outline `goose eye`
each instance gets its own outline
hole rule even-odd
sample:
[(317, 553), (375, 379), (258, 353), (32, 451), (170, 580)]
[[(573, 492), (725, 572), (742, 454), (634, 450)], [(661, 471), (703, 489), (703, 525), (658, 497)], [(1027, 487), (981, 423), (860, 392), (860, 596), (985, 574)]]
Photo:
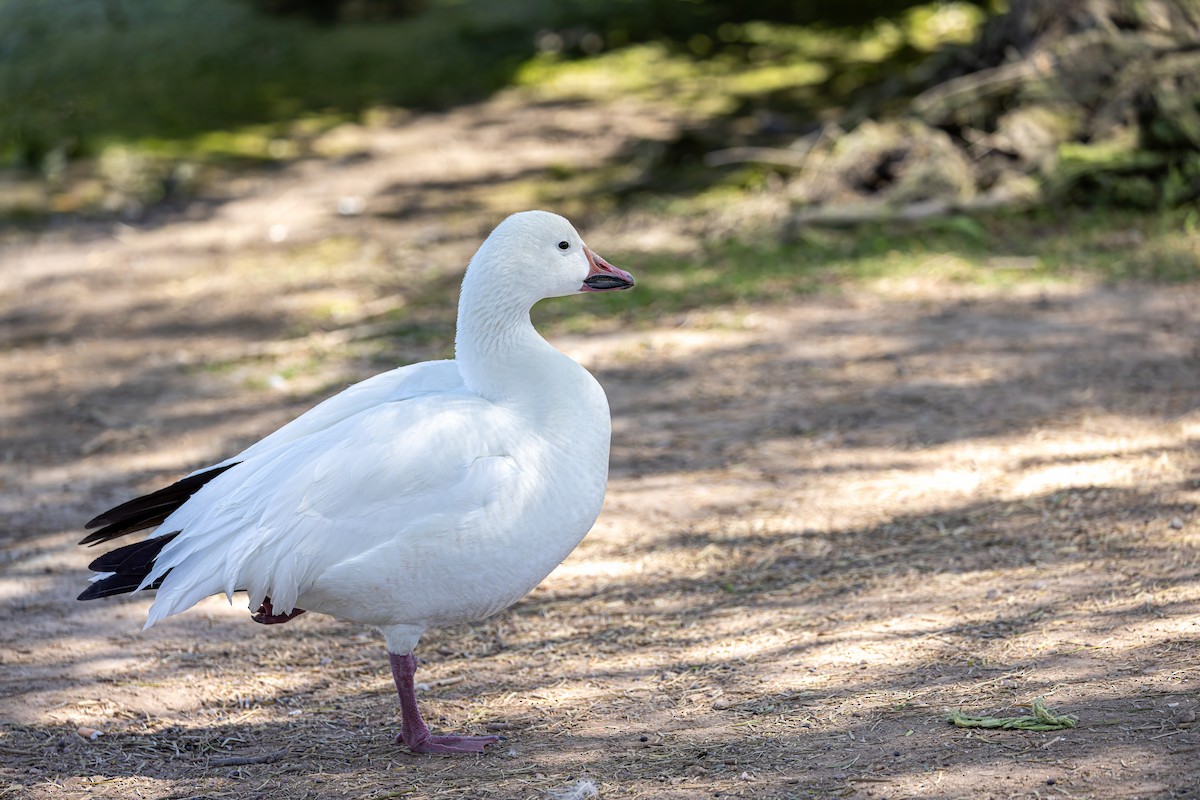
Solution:
[(564, 240), (559, 242), (557, 246), (561, 251), (566, 251), (570, 249), (570, 245), (569, 242)]

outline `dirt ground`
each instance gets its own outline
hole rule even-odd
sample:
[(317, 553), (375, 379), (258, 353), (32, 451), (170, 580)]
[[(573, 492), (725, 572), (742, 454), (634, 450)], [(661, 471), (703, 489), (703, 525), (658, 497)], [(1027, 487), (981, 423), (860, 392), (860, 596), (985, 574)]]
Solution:
[[(398, 710), (382, 643), (373, 633), (312, 615), (275, 628), (251, 624), (246, 609), (213, 599), (142, 634), (147, 598), (76, 604), (90, 554), (74, 545), (92, 514), (236, 450), (347, 383), (392, 365), (446, 354), (453, 333), (411, 287), (452, 284), (471, 250), (503, 213), (538, 204), (522, 182), (558, 164), (598, 165), (635, 137), (662, 137), (674, 123), (637, 107), (523, 106), (507, 95), (484, 105), (331, 134), (327, 156), (234, 183), (225, 195), (128, 225), (72, 224), (0, 239), (0, 517), (0, 798), (587, 798), (640, 798), (1190, 798), (1200, 796), (1200, 287), (1100, 287), (1083, 282), (1005, 291), (916, 280), (819, 295), (794, 303), (687, 314), (644, 328), (554, 336), (605, 384), (614, 412), (612, 478), (605, 512), (581, 548), (523, 603), (489, 621), (428, 634), (421, 647), (424, 712), (434, 729), (502, 733), (503, 744), (481, 758), (414, 757), (394, 745)], [(597, 251), (688, 246), (686, 231), (598, 212), (576, 220)], [(947, 723), (947, 712), (1017, 715), (1036, 697), (1080, 719), (1077, 729), (1047, 732), (964, 730)], [(408, 319), (432, 321), (427, 335), (378, 336)]]

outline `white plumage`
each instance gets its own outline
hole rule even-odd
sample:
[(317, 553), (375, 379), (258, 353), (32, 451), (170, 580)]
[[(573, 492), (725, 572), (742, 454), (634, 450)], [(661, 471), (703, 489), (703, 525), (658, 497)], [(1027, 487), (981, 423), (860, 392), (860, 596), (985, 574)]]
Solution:
[[(136, 560), (116, 550), (92, 563), (102, 571), (83, 598), (127, 591), (158, 587), (146, 627), (215, 593), (248, 592), (251, 610), (264, 604), (270, 621), (283, 621), (303, 609), (379, 628), (393, 657), (410, 653), (426, 627), (477, 619), (500, 610), (526, 594), (572, 551), (595, 521), (604, 500), (611, 424), (605, 393), (589, 372), (542, 340), (529, 321), (529, 308), (540, 299), (580, 292), (629, 288), (633, 279), (591, 252), (565, 218), (534, 210), (514, 215), (497, 227), (471, 261), (461, 289), (455, 360), (421, 363), (387, 372), (348, 388), (237, 455), (185, 478), (173, 509), (151, 495), (93, 520), (108, 527), (84, 541), (103, 541), (148, 526), (145, 508), (160, 509), (154, 536), (167, 540), (123, 547), (142, 556)], [(448, 737), (456, 742), (431, 751), (462, 752), (463, 737)]]

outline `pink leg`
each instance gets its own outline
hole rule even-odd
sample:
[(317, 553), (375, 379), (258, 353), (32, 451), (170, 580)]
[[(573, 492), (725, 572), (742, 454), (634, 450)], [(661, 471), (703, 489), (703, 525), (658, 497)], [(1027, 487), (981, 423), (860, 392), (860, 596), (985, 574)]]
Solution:
[(263, 602), (259, 607), (252, 615), (253, 621), (262, 624), (280, 624), (285, 623), (304, 613), (305, 609), (294, 609), (290, 614), (274, 614), (270, 598), (266, 597)]
[(431, 735), (419, 712), (415, 696), (414, 677), (417, 666), (417, 659), (413, 653), (402, 655), (389, 652), (389, 660), (400, 700), (402, 719), (402, 732), (396, 737), (397, 743), (404, 744), (414, 753), (444, 753), (449, 754), (482, 753), (485, 746), (499, 742), (498, 736), (486, 736), (478, 737), (451, 735)]

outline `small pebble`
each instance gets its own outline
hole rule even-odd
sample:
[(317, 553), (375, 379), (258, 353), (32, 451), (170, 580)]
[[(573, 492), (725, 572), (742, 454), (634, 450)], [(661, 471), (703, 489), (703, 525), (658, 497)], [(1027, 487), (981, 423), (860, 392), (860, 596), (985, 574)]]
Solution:
[(719, 698), (713, 701), (712, 706), (713, 710), (724, 710), (729, 708), (732, 706), (732, 702), (726, 698)]
[(362, 214), (366, 206), (365, 200), (360, 196), (348, 196), (339, 198), (336, 205), (339, 215), (346, 216), (356, 216)]
[(1045, 781), (1046, 785), (1052, 786), (1056, 784), (1056, 779), (1054, 778), (1049, 778)]
[(1175, 517), (1170, 520), (1169, 527), (1172, 529), (1178, 530), (1183, 528), (1184, 524), (1183, 520), (1179, 517)]
[(1194, 708), (1186, 708), (1176, 713), (1175, 718), (1175, 722), (1186, 724), (1195, 722), (1198, 717)]

